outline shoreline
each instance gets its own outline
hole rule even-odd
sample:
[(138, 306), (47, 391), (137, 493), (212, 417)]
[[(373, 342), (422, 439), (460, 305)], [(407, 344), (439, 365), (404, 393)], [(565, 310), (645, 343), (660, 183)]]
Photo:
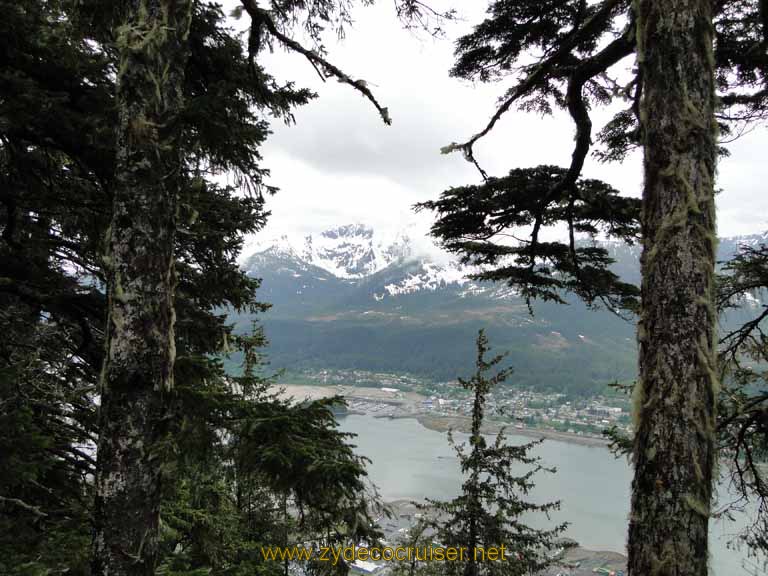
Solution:
[[(535, 439), (545, 439), (573, 444), (597, 447), (608, 447), (610, 441), (602, 437), (583, 436), (572, 433), (541, 429), (517, 428), (509, 424), (486, 424), (481, 429), (482, 434), (496, 434), (503, 429), (507, 435), (523, 436)], [(415, 419), (426, 428), (437, 431), (446, 432), (450, 429), (469, 434), (471, 430), (471, 418), (463, 416), (443, 416), (421, 415)]]
[[(603, 447), (608, 448), (610, 442), (607, 438), (580, 435), (543, 429), (517, 428), (509, 424), (486, 424), (481, 429), (482, 434), (495, 435), (503, 428), (507, 436), (522, 436), (534, 439), (543, 439), (572, 444), (594, 447)], [(446, 432), (452, 430), (464, 433), (471, 433), (471, 418), (464, 416), (441, 416), (426, 414), (404, 414), (390, 417), (394, 419), (405, 418), (412, 418), (416, 420), (427, 429), (439, 432)]]
[[(338, 395), (353, 403), (357, 402), (386, 404), (392, 407), (393, 411), (387, 414), (370, 413), (358, 407), (348, 408), (347, 415), (369, 415), (375, 418), (387, 418), (391, 419), (412, 418), (416, 420), (425, 428), (439, 432), (446, 432), (451, 429), (460, 432), (469, 433), (471, 420), (469, 416), (455, 415), (442, 415), (414, 410), (425, 397), (417, 393), (410, 392), (397, 396), (380, 388), (361, 388), (353, 386), (346, 386), (279, 384), (273, 388), (285, 398), (313, 400)], [(482, 427), (483, 434), (496, 434), (504, 427), (507, 435), (521, 436), (537, 439), (543, 438), (554, 441), (593, 447), (608, 447), (610, 441), (605, 438), (551, 430), (530, 428), (517, 428), (511, 423), (507, 424), (491, 423)]]

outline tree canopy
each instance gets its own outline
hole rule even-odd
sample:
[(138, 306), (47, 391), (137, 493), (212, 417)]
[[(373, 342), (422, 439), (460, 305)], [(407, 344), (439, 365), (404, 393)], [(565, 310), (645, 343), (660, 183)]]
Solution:
[[(478, 82), (508, 82), (488, 123), (469, 139), (444, 146), (443, 153), (460, 152), (478, 167), (483, 183), (446, 190), (439, 200), (420, 204), (418, 208), (434, 210), (436, 219), (431, 232), (445, 247), (467, 261), (485, 264), (482, 276), (517, 286), (523, 295), (553, 299), (556, 293), (573, 292), (587, 301), (602, 300), (611, 308), (636, 309), (638, 293), (611, 276), (607, 251), (590, 243), (590, 237), (628, 241), (639, 239), (640, 203), (636, 200), (612, 194), (595, 195), (598, 186), (607, 191), (611, 186), (591, 180), (591, 190), (584, 188), (582, 172), (589, 153), (602, 162), (620, 161), (640, 145), (639, 104), (642, 97), (642, 77), (633, 60), (637, 51), (637, 13), (633, 3), (624, 0), (545, 2), (499, 0), (489, 3), (486, 18), (456, 42), (452, 76)], [(764, 1), (717, 1), (714, 14), (716, 83), (720, 105), (717, 115), (723, 144), (764, 118), (768, 109), (765, 13)], [(508, 176), (487, 175), (475, 153), (475, 144), (495, 128), (500, 118), (514, 109), (546, 115), (562, 109), (570, 116), (575, 132), (570, 162), (556, 166), (514, 167)], [(603, 126), (594, 131), (592, 116), (596, 108), (610, 108), (613, 117)], [(568, 241), (556, 242), (541, 240), (547, 227), (567, 231)], [(501, 208), (501, 200), (510, 201), (515, 196), (526, 199)], [(455, 223), (466, 216), (469, 224), (463, 228)], [(473, 205), (458, 199), (475, 196)]]
[[(457, 41), (453, 76), (481, 82), (509, 81), (489, 122), (471, 138), (443, 147), (443, 153), (461, 152), (480, 171), (483, 183), (446, 190), (438, 200), (418, 205), (437, 213), (431, 233), (466, 262), (482, 266), (476, 277), (504, 281), (528, 298), (565, 300), (560, 294), (570, 292), (590, 303), (599, 297), (610, 308), (642, 311), (639, 331), (641, 380), (636, 386), (637, 412), (653, 414), (637, 424), (655, 422), (652, 434), (641, 426), (635, 444), (635, 465), (649, 474), (636, 484), (636, 493), (652, 494), (652, 478), (675, 494), (685, 486), (668, 482), (671, 466), (650, 464), (660, 446), (702, 450), (674, 465), (681, 472), (687, 460), (701, 461), (701, 470), (688, 470), (701, 481), (703, 505), (696, 510), (707, 510), (712, 434), (702, 432), (700, 442), (688, 441), (672, 431), (674, 419), (684, 418), (684, 402), (666, 414), (664, 408), (675, 394), (673, 382), (686, 382), (686, 397), (700, 397), (702, 413), (691, 418), (692, 426), (714, 421), (715, 359), (713, 267), (715, 234), (713, 189), (715, 154), (708, 156), (716, 131), (721, 139), (711, 148), (720, 155), (727, 155), (726, 143), (765, 119), (768, 60), (768, 9), (764, 1), (724, 1), (706, 5), (621, 1), (515, 2), (491, 1), (485, 20)], [(549, 115), (558, 109), (568, 112), (576, 132), (570, 162), (546, 183), (539, 175), (550, 167), (513, 168), (509, 177), (488, 176), (475, 153), (475, 144), (493, 130), (501, 116), (514, 109)], [(624, 160), (630, 151), (641, 146), (645, 154), (645, 186), (642, 203), (600, 204), (591, 229), (575, 216), (579, 207), (590, 213), (590, 200), (579, 185), (588, 153), (603, 162)], [(753, 441), (755, 449), (765, 443), (760, 423), (765, 404), (761, 394), (738, 385), (720, 396), (728, 416), (720, 419), (720, 431), (740, 459)], [(633, 230), (644, 243), (642, 303), (633, 287), (615, 283), (606, 249), (591, 242), (597, 237), (628, 241), (626, 230)], [(749, 344), (759, 338), (760, 315), (721, 341), (727, 355), (750, 353)], [(665, 558), (661, 547), (667, 537), (649, 532), (630, 541), (631, 556), (654, 536), (656, 559), (671, 566), (682, 556)], [(762, 496), (754, 471), (739, 483), (747, 498)], [(593, 134), (592, 110), (599, 107), (611, 110), (612, 118)], [(690, 557), (699, 557), (707, 539), (699, 529), (695, 547), (692, 540), (681, 545)], [(547, 227), (567, 234), (567, 241), (553, 242), (541, 239)], [(697, 23), (687, 32), (674, 24), (679, 19)], [(667, 527), (680, 514), (650, 523)], [(617, 217), (627, 218), (625, 228), (610, 228)], [(656, 400), (643, 393), (646, 385), (655, 390)], [(632, 520), (639, 532), (649, 524)], [(678, 330), (689, 320), (690, 335)], [(665, 449), (662, 459), (668, 463), (673, 452)], [(684, 350), (683, 341), (696, 343)], [(680, 440), (665, 444), (670, 435)], [(725, 364), (724, 378), (732, 378)], [(765, 542), (759, 535), (751, 543)]]
[[(552, 564), (553, 552), (567, 524), (560, 524), (548, 529), (537, 529), (528, 525), (531, 515), (547, 515), (560, 507), (560, 502), (532, 502), (527, 498), (534, 485), (533, 477), (542, 471), (551, 472), (532, 451), (542, 440), (516, 445), (508, 444), (503, 429), (490, 444), (482, 433), (488, 392), (496, 385), (505, 382), (512, 372), (512, 368), (502, 368), (489, 375), (503, 360), (504, 355), (487, 357), (490, 348), (488, 339), (481, 329), (476, 340), (477, 353), (475, 371), (469, 379), (459, 378), (460, 384), (472, 394), (472, 410), (471, 431), (467, 444), (458, 444), (449, 432), (449, 441), (457, 453), (463, 477), (460, 495), (449, 501), (428, 500), (422, 507), (428, 517), (416, 531), (427, 542), (436, 539), (443, 546), (465, 549), (466, 553), (457, 562), (447, 562), (441, 574), (471, 576), (523, 575), (538, 573)], [(492, 549), (500, 550), (506, 548), (504, 560), (484, 558), (486, 552)], [(421, 566), (425, 573), (434, 572), (434, 567)], [(525, 472), (517, 472), (520, 466), (526, 466)]]
[[(104, 356), (107, 275), (104, 256), (112, 212), (117, 154), (115, 72), (119, 64), (116, 35), (122, 3), (65, 2), (4, 3), (0, 37), (0, 201), (0, 265), (2, 409), (0, 419), (4, 465), (0, 485), (2, 572), (10, 574), (87, 574), (93, 501), (94, 447), (100, 431), (97, 416), (100, 393), (97, 384)], [(265, 381), (253, 357), (247, 376), (237, 379), (226, 374), (220, 357), (234, 350), (251, 350), (265, 343), (258, 329), (250, 336), (235, 336), (226, 320), (226, 309), (257, 311), (267, 308), (255, 298), (259, 282), (245, 275), (236, 265), (244, 235), (260, 230), (266, 221), (265, 196), (276, 190), (267, 184), (259, 150), (273, 121), (292, 121), (292, 110), (315, 96), (308, 90), (276, 82), (243, 45), (217, 5), (194, 1), (184, 78), (177, 223), (173, 252), (176, 272), (174, 389), (169, 396), (164, 433), (159, 439), (162, 485), (160, 570), (177, 574), (206, 570), (247, 574), (257, 563), (254, 544), (282, 526), (275, 502), (302, 509), (305, 524), (290, 529), (326, 538), (351, 538), (371, 533), (369, 525), (358, 521), (370, 507), (364, 495), (364, 461), (352, 452), (346, 436), (337, 432), (327, 402), (295, 407), (264, 394)], [(289, 3), (272, 16), (286, 29), (299, 22), (325, 22), (334, 16), (331, 3)], [(236, 175), (231, 185), (217, 177), (226, 172)], [(287, 461), (291, 475), (282, 473)]]

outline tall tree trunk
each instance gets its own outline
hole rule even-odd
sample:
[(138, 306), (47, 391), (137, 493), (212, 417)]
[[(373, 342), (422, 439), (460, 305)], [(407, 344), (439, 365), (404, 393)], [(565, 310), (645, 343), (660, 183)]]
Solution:
[(714, 459), (715, 405), (718, 384), (715, 367), (714, 263), (716, 246), (714, 191), (717, 129), (715, 119), (712, 1), (708, 0), (639, 0), (637, 18), (638, 59), (642, 76), (641, 127), (643, 131), (645, 181), (643, 195), (642, 311), (638, 330), (640, 373), (634, 404), (635, 418), (634, 475), (629, 533), (629, 573), (635, 576), (693, 575), (707, 576), (708, 528)]
[(123, 3), (124, 24), (116, 30), (119, 54), (116, 103), (119, 115), (116, 177), (106, 266), (109, 276), (109, 292), (106, 359), (101, 378), (101, 400), (93, 550), (93, 576), (153, 575), (157, 551), (164, 416), (167, 396), (172, 387), (175, 352), (173, 295), (175, 286), (174, 247), (177, 196), (181, 165), (179, 149), (179, 113), (183, 104), (183, 85), (191, 12), (191, 0), (134, 0)]

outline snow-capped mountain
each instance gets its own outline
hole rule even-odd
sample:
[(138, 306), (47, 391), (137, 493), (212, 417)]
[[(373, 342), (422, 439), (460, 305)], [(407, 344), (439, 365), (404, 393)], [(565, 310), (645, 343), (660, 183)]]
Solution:
[[(518, 349), (513, 361), (521, 371), (520, 381), (539, 379), (545, 366), (548, 381), (571, 377), (573, 360), (584, 345), (598, 346), (617, 359), (594, 373), (589, 379), (626, 377), (634, 369), (632, 328), (609, 314), (587, 315), (583, 305), (565, 306), (543, 303), (532, 318), (526, 305), (514, 291), (503, 284), (481, 283), (466, 278), (472, 270), (462, 267), (445, 254), (429, 250), (403, 233), (388, 238), (363, 225), (348, 225), (301, 238), (283, 237), (261, 243), (241, 264), (249, 274), (262, 279), (259, 297), (274, 307), (259, 317), (270, 343), (269, 354), (275, 367), (301, 370), (333, 367), (419, 373), (446, 379), (463, 373), (463, 368), (471, 363), (477, 328), (486, 327), (499, 350)], [(251, 316), (245, 315), (233, 318), (241, 330), (251, 327)], [(553, 368), (553, 352), (561, 357)]]
[(354, 301), (368, 300), (377, 301), (416, 294), (420, 292), (450, 291), (463, 296), (485, 292), (491, 287), (480, 287), (466, 278), (470, 270), (460, 266), (435, 248), (431, 254), (416, 250), (408, 234), (403, 231), (389, 238), (378, 234), (371, 228), (361, 224), (349, 224), (298, 239), (285, 236), (262, 243), (251, 256), (244, 260), (243, 266), (251, 275), (265, 278), (263, 288), (269, 291), (269, 296), (284, 300), (290, 291), (299, 298), (311, 292), (318, 300), (314, 303), (323, 305), (331, 295), (348, 298), (351, 291), (358, 294)]
[[(422, 292), (448, 291), (460, 297), (483, 296), (494, 299), (516, 298), (515, 292), (501, 284), (478, 283), (467, 279), (473, 270), (462, 266), (434, 247), (432, 251), (416, 250), (407, 233), (401, 232), (392, 237), (387, 237), (362, 224), (347, 224), (312, 235), (296, 238), (285, 236), (260, 243), (243, 263), (243, 267), (254, 276), (269, 276), (273, 284), (275, 275), (290, 278), (295, 285), (294, 293), (302, 295), (320, 281), (340, 294), (352, 286), (364, 289), (367, 298), (375, 301), (412, 295)], [(639, 261), (642, 246), (615, 241), (598, 242), (614, 261), (613, 270), (627, 281), (640, 284)], [(753, 246), (768, 239), (768, 232), (764, 234), (724, 238), (719, 243), (718, 260), (723, 261), (731, 258), (739, 246)]]
[[(301, 238), (283, 237), (260, 243), (241, 264), (249, 274), (262, 279), (259, 297), (274, 307), (259, 317), (270, 343), (269, 354), (274, 366), (293, 369), (346, 368), (393, 372), (406, 371), (445, 379), (465, 374), (473, 359), (473, 342), (479, 328), (486, 328), (496, 350), (509, 350), (518, 383), (554, 387), (604, 386), (604, 382), (634, 378), (636, 366), (634, 326), (603, 310), (590, 310), (573, 296), (567, 306), (545, 302), (535, 303), (535, 316), (531, 316), (524, 300), (502, 283), (479, 283), (466, 278), (471, 271), (458, 265), (445, 255), (420, 248), (419, 240), (402, 233), (388, 237), (360, 224), (343, 226)], [(641, 247), (609, 242), (601, 243), (615, 261), (612, 269), (627, 281), (638, 283)], [(765, 238), (757, 236), (720, 239), (718, 261), (728, 260), (740, 245), (754, 245)], [(763, 302), (748, 294), (735, 314), (749, 314), (751, 309)], [(243, 330), (251, 328), (251, 316), (244, 315), (231, 318)]]
[[(383, 290), (390, 296), (395, 296), (417, 292), (423, 290), (429, 290), (433, 291), (452, 284), (462, 286), (469, 283), (464, 270), (455, 265), (451, 266), (442, 266), (433, 262), (421, 260), (419, 265), (402, 278), (385, 285)], [(377, 299), (385, 298), (384, 292)]]
[[(407, 259), (412, 253), (409, 237), (401, 233), (393, 239), (386, 239), (376, 234), (373, 229), (362, 224), (348, 224), (324, 231), (315, 235), (307, 235), (300, 239), (292, 238), (285, 235), (262, 243), (257, 246), (254, 256), (265, 253), (278, 254), (300, 260), (307, 264), (324, 270), (338, 278), (351, 279), (358, 279), (374, 274), (395, 262)], [(249, 266), (250, 259), (245, 265)]]

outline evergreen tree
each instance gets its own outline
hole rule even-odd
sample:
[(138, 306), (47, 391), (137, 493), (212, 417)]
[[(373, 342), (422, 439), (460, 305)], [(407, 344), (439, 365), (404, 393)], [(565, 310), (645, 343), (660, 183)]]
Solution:
[(173, 388), (175, 353), (174, 324), (176, 207), (182, 180), (181, 115), (184, 105), (184, 75), (188, 56), (192, 1), (141, 0), (125, 2), (120, 8), (123, 13), (115, 38), (118, 55), (115, 105), (118, 117), (115, 173), (112, 189), (112, 213), (105, 258), (108, 289), (106, 351), (100, 382), (100, 413), (94, 524), (93, 575), (153, 575), (157, 559), (162, 453), (159, 448), (165, 435), (167, 396)]
[[(115, 181), (107, 258), (108, 311), (107, 350), (101, 381), (100, 431), (97, 466), (93, 572), (97, 574), (152, 574), (155, 569), (160, 505), (160, 481), (167, 422), (167, 396), (172, 389), (175, 359), (174, 308), (176, 210), (185, 159), (181, 142), (183, 125), (185, 71), (188, 54), (193, 2), (129, 1), (117, 8), (116, 46), (117, 50), (116, 106), (118, 117)], [(287, 37), (276, 26), (272, 15), (249, 1), (245, 5), (253, 21), (249, 43), (249, 59), (252, 63), (260, 48), (262, 27), (289, 47), (301, 52), (365, 94), (378, 108), (385, 123), (391, 123), (386, 109), (382, 108), (364, 84), (351, 81), (341, 71)], [(315, 5), (289, 3), (279, 6), (282, 23), (290, 23), (290, 18), (307, 17), (309, 35), (316, 39), (323, 25), (337, 10), (337, 4), (325, 2)], [(345, 18), (345, 5), (338, 4), (340, 17)]]
[[(547, 2), (521, 1), (490, 1), (486, 19), (456, 42), (456, 61), (450, 74), (463, 79), (485, 82), (514, 79), (485, 127), (466, 141), (443, 147), (443, 153), (460, 152), (480, 169), (483, 183), (449, 189), (436, 201), (419, 204), (417, 208), (434, 210), (437, 217), (431, 233), (465, 262), (484, 265), (477, 278), (506, 282), (520, 290), (525, 297), (558, 300), (563, 292), (571, 292), (588, 302), (604, 302), (611, 309), (636, 310), (640, 290), (621, 282), (609, 269), (611, 261), (605, 249), (590, 244), (587, 237), (600, 233), (605, 237), (630, 242), (640, 238), (640, 201), (619, 196), (609, 185), (581, 176), (589, 152), (603, 162), (620, 161), (641, 145), (638, 113), (642, 91), (642, 77), (628, 60), (637, 52), (637, 17), (635, 5), (624, 0)], [(759, 0), (717, 2), (713, 8), (716, 87), (720, 104), (717, 114), (721, 135), (738, 135), (747, 126), (763, 120), (768, 112), (768, 59), (764, 28), (766, 8)], [(550, 115), (555, 108), (567, 110), (575, 127), (575, 142), (570, 162), (566, 167), (542, 166), (530, 168), (514, 167), (507, 176), (487, 175), (475, 154), (475, 144), (493, 130), (503, 115), (513, 109)], [(595, 134), (590, 112), (594, 107), (625, 103), (625, 107)], [(543, 229), (560, 225), (568, 231), (568, 241), (541, 241)]]
[[(260, 549), (269, 546), (345, 546), (362, 540), (375, 542), (381, 535), (373, 523), (373, 514), (381, 512), (365, 479), (365, 459), (353, 453), (348, 434), (338, 433), (332, 409), (338, 398), (294, 405), (268, 391), (270, 381), (258, 376), (260, 336), (233, 336), (233, 348), (245, 352), (243, 376), (222, 378), (205, 387), (197, 385), (179, 391), (186, 398), (178, 404), (181, 418), (175, 419), (172, 433), (179, 456), (173, 460), (175, 469), (163, 500), (161, 540), (162, 561), (158, 572), (178, 575), (202, 573), (246, 575), (255, 573), (274, 574), (284, 573), (283, 563), (264, 559)], [(330, 569), (326, 563), (319, 568)]]
[[(603, 247), (577, 244), (577, 233), (595, 234), (602, 232), (611, 237), (633, 243), (638, 237), (639, 200), (619, 196), (618, 191), (600, 180), (580, 179), (569, 185), (569, 191), (550, 202), (542, 202), (551, 192), (553, 184), (567, 178), (567, 170), (554, 166), (538, 166), (534, 168), (512, 169), (507, 176), (487, 179), (483, 184), (452, 188), (442, 194), (439, 200), (420, 203), (416, 209), (430, 209), (436, 213), (437, 219), (431, 230), (432, 234), (442, 239), (445, 248), (460, 255), (462, 263), (478, 266), (480, 271), (471, 275), (474, 280), (504, 282), (510, 286), (518, 288), (530, 307), (532, 299), (550, 300), (564, 304), (563, 292), (572, 292), (589, 304), (603, 302), (611, 309), (635, 310), (637, 303), (638, 289), (622, 280), (608, 268), (613, 261)], [(549, 223), (567, 221), (570, 233), (568, 242), (538, 240), (539, 231)], [(533, 226), (531, 242), (511, 243), (498, 242), (500, 237), (517, 228)]]
[(98, 285), (100, 248), (110, 215), (104, 183), (110, 178), (114, 155), (112, 99), (109, 63), (103, 53), (89, 50), (61, 3), (29, 3), (3, 2), (0, 41), (0, 224), (3, 230), (0, 245), (0, 368), (3, 478), (0, 482), (0, 522), (1, 572), (10, 574), (87, 573), (93, 492), (91, 480), (96, 469), (93, 449), (98, 433), (95, 408), (96, 382), (103, 355), (104, 296)]
[(714, 191), (717, 137), (711, 3), (707, 1), (683, 3), (651, 0), (638, 3), (638, 59), (643, 80), (640, 113), (644, 159), (642, 287), (642, 306), (638, 329), (640, 374), (633, 393), (636, 423), (633, 454), (634, 474), (628, 545), (630, 574), (708, 574), (708, 529), (715, 457), (715, 406), (719, 383), (716, 365), (716, 323), (714, 275), (716, 241)]
[[(451, 143), (443, 152), (460, 151), (479, 167), (473, 148), (512, 107), (549, 114), (555, 106), (567, 110), (577, 130), (570, 164), (547, 180), (540, 177), (541, 168), (512, 170), (509, 178), (493, 178), (480, 169), (484, 184), (445, 191), (440, 200), (420, 205), (438, 212), (432, 233), (467, 262), (486, 265), (479, 277), (506, 282), (527, 296), (556, 299), (556, 293), (571, 292), (590, 303), (599, 297), (613, 310), (623, 306), (635, 310), (637, 293), (610, 275), (608, 253), (584, 240), (577, 242), (579, 232), (628, 239), (628, 230), (642, 238), (644, 245), (641, 327), (638, 331), (641, 381), (637, 387), (634, 500), (630, 544), (630, 563), (635, 573), (706, 573), (706, 529), (710, 506), (717, 382), (715, 356), (713, 178), (717, 151), (716, 128), (726, 135), (764, 118), (768, 107), (767, 93), (766, 10), (764, 2), (668, 3), (606, 1), (593, 3), (576, 0), (565, 2), (491, 2), (487, 19), (457, 42), (455, 76), (483, 81), (517, 76), (486, 127), (464, 143)], [(646, 160), (642, 218), (638, 203), (599, 202), (579, 184), (586, 157), (592, 146), (591, 107), (624, 101), (628, 105), (596, 134), (600, 147), (592, 152), (603, 161), (622, 160), (631, 149), (643, 146)], [(566, 242), (541, 242), (542, 228), (563, 225), (570, 235)], [(636, 53), (639, 66), (622, 74), (617, 66)], [(530, 63), (521, 57), (538, 53)], [(624, 216), (626, 226), (614, 226)], [(694, 23), (683, 31), (681, 22)], [(591, 217), (578, 216), (581, 208)]]
[[(126, 14), (113, 2), (4, 2), (0, 48), (0, 227), (0, 297), (2, 398), (0, 420), (3, 431), (3, 472), (0, 478), (1, 572), (12, 574), (88, 574), (87, 549), (93, 513), (94, 447), (99, 434), (97, 383), (104, 355), (108, 272), (102, 257), (113, 212), (113, 195), (117, 171), (115, 77), (119, 53), (115, 33)], [(237, 570), (254, 560), (253, 544), (276, 530), (269, 508), (246, 505), (265, 494), (264, 500), (295, 503), (316, 526), (352, 533), (362, 527), (367, 508), (358, 491), (364, 479), (364, 461), (353, 455), (346, 436), (333, 430), (327, 402), (294, 408), (240, 388), (225, 374), (220, 356), (247, 346), (244, 340), (233, 337), (223, 315), (226, 308), (255, 312), (266, 308), (254, 296), (259, 283), (239, 270), (236, 260), (244, 237), (265, 225), (264, 194), (275, 190), (264, 184), (259, 147), (268, 134), (270, 119), (291, 120), (291, 110), (313, 96), (308, 91), (277, 84), (240, 43), (217, 6), (193, 2), (183, 83), (183, 109), (177, 114), (183, 129), (177, 139), (177, 221), (172, 253), (175, 271), (174, 388), (165, 394), (159, 438), (153, 438), (152, 456), (159, 465), (161, 519), (145, 518), (148, 538), (154, 521), (162, 527), (159, 564), (168, 570), (189, 549), (196, 553), (187, 563), (191, 570)], [(276, 454), (266, 423), (295, 426), (301, 433), (281, 443), (294, 472), (293, 485), (264, 454)], [(240, 466), (252, 461), (244, 483), (232, 474), (235, 450), (223, 438), (249, 438)], [(124, 517), (139, 507), (107, 518), (115, 530), (132, 525)], [(219, 185), (213, 177), (225, 171), (236, 173), (236, 186)], [(317, 481), (318, 493), (309, 496), (301, 481), (305, 474)], [(130, 553), (149, 553), (138, 541)], [(125, 570), (148, 570), (137, 561)], [(341, 504), (329, 511), (330, 499)]]
[[(489, 445), (481, 432), (488, 391), (495, 386), (505, 381), (511, 372), (510, 368), (502, 369), (492, 375), (487, 374), (501, 362), (504, 356), (486, 357), (489, 350), (488, 339), (481, 329), (477, 339), (476, 371), (470, 379), (458, 378), (461, 385), (473, 394), (472, 422), (468, 448), (463, 444), (457, 444), (449, 433), (449, 440), (457, 453), (465, 479), (459, 496), (447, 502), (430, 500), (425, 508), (431, 516), (426, 525), (433, 530), (427, 533), (441, 545), (467, 549), (463, 561), (445, 563), (443, 568), (427, 567), (428, 571), (462, 576), (535, 574), (551, 564), (547, 553), (555, 548), (557, 538), (567, 526), (562, 524), (548, 530), (534, 529), (524, 523), (523, 517), (535, 513), (547, 514), (559, 508), (559, 502), (536, 504), (524, 499), (534, 486), (533, 476), (541, 471), (555, 472), (544, 467), (532, 451), (542, 440), (530, 442), (517, 446), (507, 444), (503, 429)], [(491, 548), (501, 549), (503, 544), (505, 560), (483, 560), (483, 553)], [(522, 465), (530, 468), (522, 474), (514, 470)]]

